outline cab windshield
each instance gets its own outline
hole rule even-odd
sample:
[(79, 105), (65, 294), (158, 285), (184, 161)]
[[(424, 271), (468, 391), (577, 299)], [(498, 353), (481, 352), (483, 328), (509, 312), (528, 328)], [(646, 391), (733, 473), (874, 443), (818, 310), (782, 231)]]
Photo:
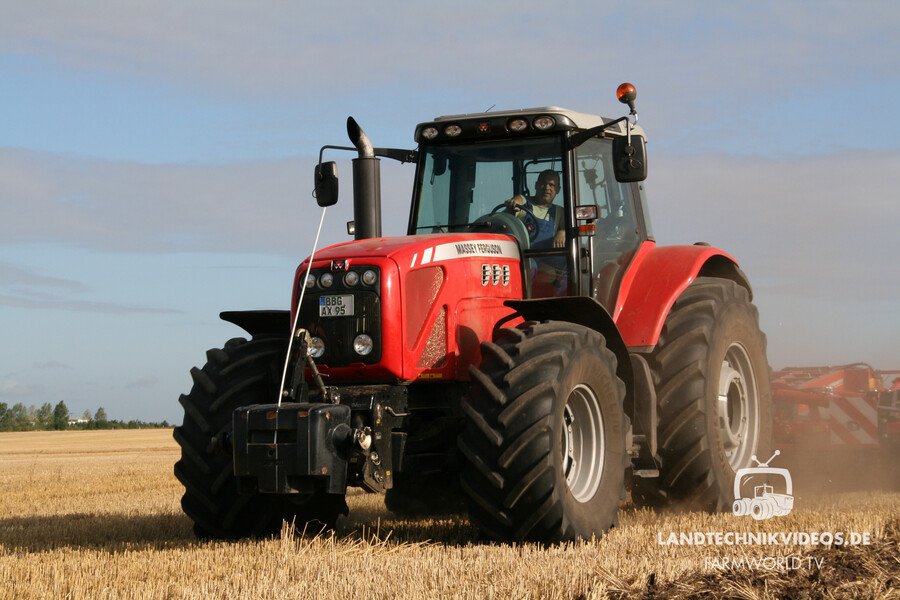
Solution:
[[(541, 138), (523, 138), (493, 142), (421, 147), (416, 196), (409, 229), (410, 234), (462, 232), (492, 232), (509, 234), (518, 241), (526, 259), (524, 266), (532, 297), (547, 297), (588, 293), (612, 310), (625, 271), (646, 233), (640, 226), (640, 200), (633, 185), (616, 181), (613, 171), (611, 139), (591, 138), (570, 152), (563, 136), (548, 136)], [(567, 202), (582, 208), (594, 207), (593, 229), (567, 228)], [(505, 203), (516, 196), (514, 209)], [(565, 189), (570, 180), (574, 189)]]
[[(562, 138), (555, 137), (453, 146), (421, 147), (423, 165), (416, 206), (410, 227), (410, 233), (433, 233), (478, 229), (472, 225), (480, 217), (504, 209), (504, 202), (518, 195), (528, 199), (535, 194), (538, 177), (542, 171), (551, 170), (558, 174), (560, 183), (564, 183), (562, 175), (564, 146)], [(561, 187), (552, 203), (562, 207), (566, 193)]]

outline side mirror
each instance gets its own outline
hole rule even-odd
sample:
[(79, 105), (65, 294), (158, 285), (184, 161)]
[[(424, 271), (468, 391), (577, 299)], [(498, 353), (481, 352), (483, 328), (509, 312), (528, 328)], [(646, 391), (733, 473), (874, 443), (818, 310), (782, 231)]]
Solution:
[(618, 136), (613, 139), (613, 163), (615, 177), (617, 181), (624, 183), (644, 181), (647, 177), (647, 165), (645, 139), (637, 134), (628, 136)]
[(315, 183), (314, 194), (320, 207), (327, 207), (336, 204), (338, 197), (338, 183), (337, 166), (336, 162), (331, 161), (322, 163), (316, 165), (314, 176)]

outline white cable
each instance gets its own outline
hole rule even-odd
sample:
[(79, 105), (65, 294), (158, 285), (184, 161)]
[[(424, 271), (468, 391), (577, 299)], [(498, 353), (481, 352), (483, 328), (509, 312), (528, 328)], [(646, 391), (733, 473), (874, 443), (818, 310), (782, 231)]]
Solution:
[[(311, 255), (310, 254), (308, 265), (303, 283), (300, 287), (300, 292), (292, 325), (288, 348), (282, 375), (277, 404), (279, 408), (281, 407), (286, 378), (290, 363), (291, 352), (304, 296), (312, 265), (315, 255), (327, 207), (323, 207)], [(305, 361), (305, 356), (300, 358)]]

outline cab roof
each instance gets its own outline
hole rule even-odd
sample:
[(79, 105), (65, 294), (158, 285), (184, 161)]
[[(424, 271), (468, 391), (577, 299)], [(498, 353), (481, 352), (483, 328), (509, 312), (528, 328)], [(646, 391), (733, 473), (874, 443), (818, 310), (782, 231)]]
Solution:
[[(481, 112), (439, 116), (434, 119), (435, 123), (455, 121), (485, 119), (503, 117), (512, 118), (517, 116), (534, 115), (561, 115), (567, 119), (579, 130), (586, 130), (609, 122), (613, 119), (554, 106), (541, 107)], [(615, 135), (625, 135), (624, 123), (619, 123), (607, 131)], [(631, 133), (646, 137), (642, 127), (634, 126)]]

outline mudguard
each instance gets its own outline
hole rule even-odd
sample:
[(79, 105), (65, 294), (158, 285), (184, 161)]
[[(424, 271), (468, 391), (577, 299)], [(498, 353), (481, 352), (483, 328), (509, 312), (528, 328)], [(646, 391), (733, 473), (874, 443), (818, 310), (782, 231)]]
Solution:
[(617, 376), (626, 383), (626, 402), (630, 401), (633, 388), (634, 376), (628, 350), (612, 318), (604, 307), (591, 297), (560, 297), (517, 300), (507, 300), (504, 304), (513, 309), (526, 320), (556, 320), (576, 323), (602, 333), (606, 339), (607, 347), (617, 356)]
[(291, 330), (290, 311), (282, 310), (257, 310), (255, 311), (229, 311), (221, 312), (219, 316), (223, 320), (235, 324), (254, 336), (261, 334), (272, 334), (289, 335)]
[(638, 251), (622, 281), (613, 317), (625, 344), (632, 351), (650, 350), (657, 342), (665, 320), (675, 301), (698, 276), (718, 277), (732, 280), (747, 289), (753, 297), (748, 279), (731, 256), (721, 250), (705, 245), (656, 247), (654, 242), (645, 242)]

